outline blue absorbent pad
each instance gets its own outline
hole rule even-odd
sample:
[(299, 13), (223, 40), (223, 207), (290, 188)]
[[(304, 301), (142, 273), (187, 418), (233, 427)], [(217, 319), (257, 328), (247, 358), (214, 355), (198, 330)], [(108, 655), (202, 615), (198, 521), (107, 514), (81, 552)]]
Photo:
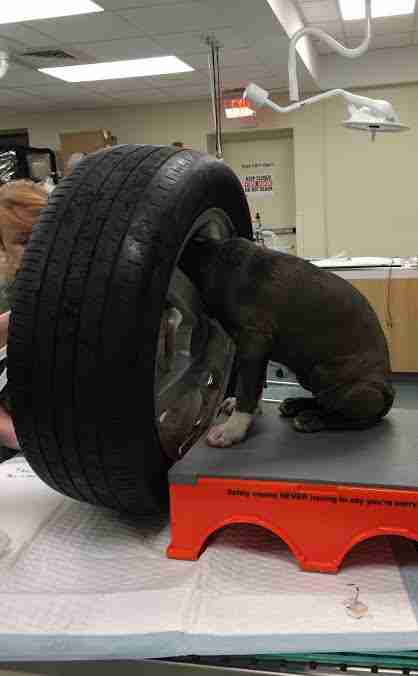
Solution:
[[(189, 655), (238, 655), (309, 652), (376, 652), (412, 650), (418, 647), (418, 559), (413, 544), (399, 539), (380, 538), (359, 545), (349, 554), (337, 576), (302, 572), (286, 546), (276, 536), (252, 526), (240, 525), (219, 532), (197, 562), (167, 560), (165, 553), (170, 538), (169, 523), (160, 519), (130, 520), (106, 509), (79, 503), (54, 492), (39, 480), (22, 457), (16, 457), (0, 465), (0, 655), (2, 660), (47, 660), (132, 659)], [(363, 609), (360, 619), (350, 612), (353, 598), (353, 585), (359, 586)]]

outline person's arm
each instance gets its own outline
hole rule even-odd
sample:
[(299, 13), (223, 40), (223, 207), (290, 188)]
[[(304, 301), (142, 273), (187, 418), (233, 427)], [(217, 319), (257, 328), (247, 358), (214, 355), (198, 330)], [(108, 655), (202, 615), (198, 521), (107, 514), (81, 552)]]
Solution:
[(10, 315), (10, 311), (0, 314), (0, 347), (3, 347), (7, 342)]
[[(16, 451), (20, 450), (20, 448), (16, 435), (12, 419), (11, 417), (4, 407), (0, 404), (0, 445)], [(0, 348), (5, 346), (7, 342), (10, 312), (7, 312), (0, 315)], [(1, 461), (3, 453), (0, 448), (0, 461)]]
[[(16, 436), (12, 418), (0, 404), (0, 445), (16, 451), (20, 450), (20, 446)], [(1, 459), (1, 448), (0, 450), (0, 461)]]

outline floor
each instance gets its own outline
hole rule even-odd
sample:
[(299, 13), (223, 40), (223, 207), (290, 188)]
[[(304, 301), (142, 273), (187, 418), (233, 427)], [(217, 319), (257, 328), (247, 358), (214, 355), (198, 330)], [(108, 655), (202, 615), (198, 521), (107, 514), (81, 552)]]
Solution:
[[(267, 375), (268, 385), (264, 390), (263, 397), (264, 400), (281, 400), (288, 397), (307, 396), (311, 394), (305, 390), (296, 383), (294, 375), (289, 370), (282, 366), (271, 362), (269, 366)], [(396, 408), (411, 409), (418, 409), (418, 375), (405, 376), (394, 377), (393, 384), (396, 392), (396, 396), (394, 405)], [(277, 375), (281, 371), (283, 375)], [(294, 383), (290, 385), (284, 383)]]
[[(51, 676), (71, 676), (75, 673), (79, 676), (110, 676), (117, 672), (122, 676), (163, 676), (173, 674), (173, 676), (198, 676), (208, 674), (230, 675), (231, 670), (224, 668), (203, 667), (199, 665), (169, 664), (162, 662), (138, 661), (140, 662), (119, 662), (61, 663), (0, 663), (0, 676), (36, 676), (40, 675)], [(305, 396), (310, 394), (296, 384), (294, 375), (286, 369), (277, 364), (271, 363), (268, 370), (268, 385), (264, 391), (263, 399), (276, 401), (291, 396)], [(394, 379), (394, 384), (396, 391), (395, 407), (409, 409), (418, 409), (418, 377), (408, 377)], [(259, 671), (249, 671), (237, 669), (234, 674), (262, 673)], [(278, 374), (279, 368), (283, 372)]]

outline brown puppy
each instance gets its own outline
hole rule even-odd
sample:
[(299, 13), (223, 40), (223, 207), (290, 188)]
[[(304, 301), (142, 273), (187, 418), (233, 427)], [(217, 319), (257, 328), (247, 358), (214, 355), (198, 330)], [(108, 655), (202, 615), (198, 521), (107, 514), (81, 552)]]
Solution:
[(263, 387), (268, 360), (272, 360), (285, 365), (294, 372), (300, 384), (313, 393), (314, 398), (288, 399), (281, 406), (282, 414), (294, 418), (294, 427), (300, 431), (311, 432), (323, 429), (351, 429), (371, 426), (387, 414), (393, 404), (394, 394), (390, 381), (390, 363), (386, 340), (377, 317), (365, 297), (346, 281), (297, 257), (262, 248), (246, 240), (238, 238), (222, 241), (206, 240), (189, 244), (179, 265), (198, 288), (210, 314), (215, 317), (234, 340), (237, 348), (238, 374), (235, 409), (227, 422), (212, 428), (207, 437), (209, 445), (227, 447), (244, 439), (254, 417)]

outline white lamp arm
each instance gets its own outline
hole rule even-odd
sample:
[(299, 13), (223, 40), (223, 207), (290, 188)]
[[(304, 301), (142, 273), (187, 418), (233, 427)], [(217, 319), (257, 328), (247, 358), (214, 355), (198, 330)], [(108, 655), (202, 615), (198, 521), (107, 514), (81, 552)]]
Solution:
[(5, 75), (8, 69), (9, 63), (8, 53), (0, 51), (0, 79)]
[(313, 35), (324, 41), (335, 51), (349, 58), (355, 58), (365, 53), (369, 47), (371, 36), (371, 0), (365, 0), (366, 8), (366, 35), (362, 43), (356, 48), (347, 48), (321, 29), (313, 27), (305, 27), (296, 32), (292, 37), (289, 48), (289, 58), (288, 62), (289, 80), (290, 101), (299, 101), (299, 90), (297, 76), (297, 58), (296, 46), (298, 41), (306, 35)]
[(386, 101), (373, 99), (348, 92), (342, 89), (335, 89), (316, 95), (304, 100), (295, 102), (287, 106), (283, 107), (270, 100), (268, 92), (252, 82), (246, 89), (243, 96), (256, 106), (260, 107), (264, 105), (268, 106), (277, 112), (284, 113), (288, 113), (309, 105), (337, 96), (343, 97), (349, 104), (353, 105), (357, 108), (369, 108), (376, 116), (383, 116), (387, 119), (394, 122), (399, 122), (399, 119), (390, 103)]

